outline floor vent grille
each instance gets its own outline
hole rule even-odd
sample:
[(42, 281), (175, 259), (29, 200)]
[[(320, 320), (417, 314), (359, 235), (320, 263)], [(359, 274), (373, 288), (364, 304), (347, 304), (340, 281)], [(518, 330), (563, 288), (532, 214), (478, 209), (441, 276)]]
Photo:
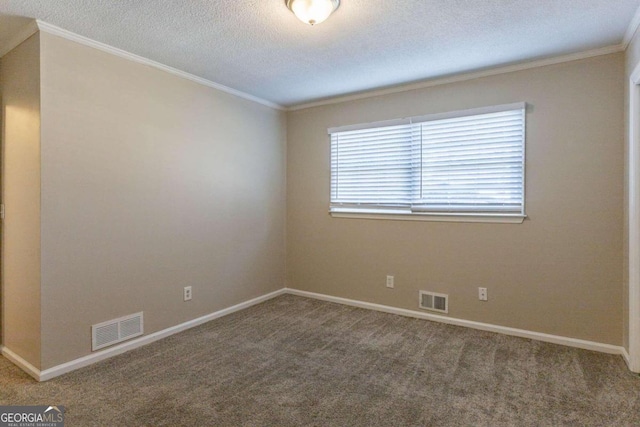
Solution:
[(419, 307), (423, 309), (445, 313), (448, 313), (448, 295), (424, 291), (419, 291)]
[(139, 336), (143, 334), (143, 312), (100, 323), (92, 326), (92, 351), (97, 350)]

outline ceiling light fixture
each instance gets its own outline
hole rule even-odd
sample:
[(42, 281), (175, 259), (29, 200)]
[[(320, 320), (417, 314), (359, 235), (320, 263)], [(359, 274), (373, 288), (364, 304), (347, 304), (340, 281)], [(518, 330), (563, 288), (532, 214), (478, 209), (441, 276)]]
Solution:
[(339, 6), (341, 0), (285, 0), (287, 7), (303, 22), (312, 26), (320, 23), (326, 20)]

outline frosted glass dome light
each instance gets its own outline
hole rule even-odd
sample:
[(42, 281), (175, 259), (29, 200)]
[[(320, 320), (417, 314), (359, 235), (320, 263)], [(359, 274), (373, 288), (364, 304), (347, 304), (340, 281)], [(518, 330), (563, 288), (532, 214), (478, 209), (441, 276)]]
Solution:
[(312, 26), (320, 23), (326, 20), (338, 7), (340, 3), (340, 0), (285, 0), (287, 7), (303, 22)]

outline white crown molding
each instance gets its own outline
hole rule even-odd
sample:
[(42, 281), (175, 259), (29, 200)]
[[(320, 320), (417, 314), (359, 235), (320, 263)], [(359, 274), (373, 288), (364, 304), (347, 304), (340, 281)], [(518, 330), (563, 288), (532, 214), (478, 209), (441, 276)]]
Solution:
[(624, 46), (625, 50), (631, 42), (635, 34), (640, 26), (640, 6), (636, 11), (625, 33), (622, 44)]
[(399, 308), (327, 295), (287, 288), (286, 293), (340, 304), (377, 311), (453, 325), (518, 337), (589, 350), (618, 355), (624, 355), (624, 347), (607, 344), (572, 338), (507, 327), (498, 325), (484, 323), (434, 314)]
[(7, 42), (0, 46), (0, 58), (4, 56), (20, 44), (26, 40), (38, 31), (38, 27), (35, 20), (33, 20), (10, 38)]
[(38, 31), (42, 31), (54, 35), (118, 56), (131, 61), (147, 65), (211, 88), (279, 110), (285, 110), (285, 107), (275, 103), (217, 83), (143, 57), (88, 38), (63, 29), (40, 20), (33, 20), (20, 31), (0, 47), (0, 57), (5, 55)]
[(595, 57), (624, 51), (625, 46), (619, 44), (591, 50), (543, 59), (519, 63), (480, 71), (457, 74), (445, 77), (431, 79), (416, 83), (395, 86), (383, 89), (376, 89), (355, 94), (334, 97), (323, 100), (295, 105), (288, 107), (286, 111), (296, 111), (316, 107), (358, 100), (385, 95), (398, 93), (470, 80), (536, 68)]
[(278, 110), (293, 111), (380, 96), (470, 80), (567, 62), (624, 51), (640, 24), (640, 7), (633, 18), (625, 36), (622, 44), (577, 53), (493, 68), (481, 71), (464, 73), (381, 89), (375, 89), (355, 94), (332, 97), (327, 99), (294, 105), (287, 107), (217, 83), (123, 50), (91, 39), (39, 20), (33, 21), (0, 48), (0, 58), (39, 30), (51, 34), (88, 46), (101, 50), (126, 59), (153, 67), (205, 86), (213, 88)]
[(135, 62), (147, 65), (205, 86), (216, 89), (229, 94), (279, 110), (285, 110), (285, 107), (275, 103), (217, 83), (146, 58), (86, 37), (77, 34), (45, 22), (36, 19), (37, 28), (41, 31), (67, 39), (129, 60)]

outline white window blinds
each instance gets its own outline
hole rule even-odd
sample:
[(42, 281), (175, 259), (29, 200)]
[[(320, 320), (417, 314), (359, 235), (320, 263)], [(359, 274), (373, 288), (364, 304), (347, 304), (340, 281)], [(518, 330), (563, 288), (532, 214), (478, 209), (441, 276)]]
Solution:
[(525, 103), (520, 103), (473, 110), (419, 117), (399, 121), (330, 129), (331, 143), (331, 210), (335, 212), (348, 212), (491, 215), (524, 215), (524, 177)]
[(413, 176), (412, 127), (407, 125), (399, 125), (335, 133), (331, 135), (332, 145), (332, 198), (332, 205), (346, 207), (373, 206), (382, 207), (409, 207), (411, 203), (411, 188)]

